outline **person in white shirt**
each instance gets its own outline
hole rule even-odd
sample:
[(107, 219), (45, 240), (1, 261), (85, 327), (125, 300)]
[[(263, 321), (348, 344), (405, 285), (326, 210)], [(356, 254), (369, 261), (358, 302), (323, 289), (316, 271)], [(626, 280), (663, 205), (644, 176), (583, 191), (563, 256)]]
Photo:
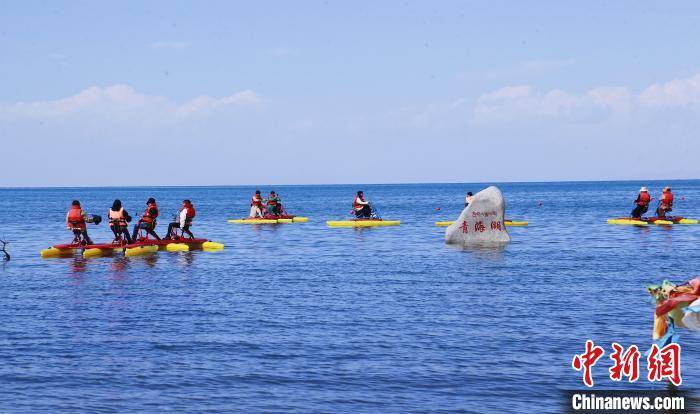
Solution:
[(370, 203), (364, 199), (363, 191), (358, 191), (355, 199), (353, 203), (353, 209), (357, 218), (370, 218), (372, 211)]
[(178, 228), (182, 229), (183, 237), (186, 233), (192, 240), (194, 237), (193, 233), (190, 231), (190, 227), (194, 218), (196, 213), (193, 205), (190, 200), (186, 199), (187, 200), (183, 200), (183, 206), (176, 217), (176, 221), (169, 223), (167, 235), (165, 239), (168, 240), (172, 239), (177, 234), (173, 234), (174, 230)]
[(263, 218), (263, 203), (264, 201), (261, 195), (260, 190), (257, 190), (251, 200), (251, 207), (249, 217), (252, 218)]

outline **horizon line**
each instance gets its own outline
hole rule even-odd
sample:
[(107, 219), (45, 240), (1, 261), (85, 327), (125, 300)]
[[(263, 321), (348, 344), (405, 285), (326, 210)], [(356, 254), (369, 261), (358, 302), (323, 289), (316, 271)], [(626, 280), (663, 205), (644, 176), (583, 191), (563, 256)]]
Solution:
[(71, 189), (80, 188), (85, 189), (108, 188), (190, 188), (194, 187), (211, 188), (260, 187), (288, 187), (321, 186), (381, 186), (404, 185), (449, 185), (472, 184), (543, 184), (578, 183), (640, 182), (641, 181), (649, 182), (672, 181), (698, 181), (700, 178), (674, 178), (672, 179), (624, 179), (602, 180), (555, 180), (543, 181), (537, 180), (527, 181), (494, 181), (452, 182), (416, 182), (394, 183), (332, 183), (286, 184), (225, 184), (203, 185), (121, 185), (53, 186), (1, 186), (0, 190), (16, 190), (27, 189), (31, 190), (48, 189)]

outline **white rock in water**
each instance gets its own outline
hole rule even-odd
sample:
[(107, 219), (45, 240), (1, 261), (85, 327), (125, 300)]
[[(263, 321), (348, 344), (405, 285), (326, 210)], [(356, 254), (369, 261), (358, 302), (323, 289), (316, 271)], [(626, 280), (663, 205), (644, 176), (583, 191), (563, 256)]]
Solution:
[(446, 228), (445, 235), (446, 243), (468, 245), (503, 244), (510, 242), (510, 237), (504, 224), (505, 204), (502, 191), (493, 185), (475, 194), (471, 203), (463, 210), (458, 219), (453, 224)]

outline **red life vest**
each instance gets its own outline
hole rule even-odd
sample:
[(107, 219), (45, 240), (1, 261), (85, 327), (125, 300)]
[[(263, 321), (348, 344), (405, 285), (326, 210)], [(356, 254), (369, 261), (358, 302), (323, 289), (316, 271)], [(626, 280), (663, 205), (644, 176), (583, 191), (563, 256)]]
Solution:
[(358, 202), (358, 199), (362, 201), (363, 202), (365, 201), (363, 197), (359, 196), (357, 196), (354, 201), (353, 204), (353, 208), (356, 210), (361, 210), (365, 205)]
[(261, 196), (260, 196), (257, 195), (252, 198), (251, 203), (252, 206), (262, 207), (263, 205), (263, 200)]
[(651, 200), (651, 198), (648, 192), (640, 192), (637, 199), (637, 204), (640, 206), (648, 206)]
[(268, 199), (267, 204), (269, 206), (276, 206), (278, 204), (276, 198), (274, 199)]
[(669, 208), (672, 207), (673, 203), (674, 196), (673, 195), (670, 191), (663, 193), (661, 201), (661, 206), (665, 208)]
[(189, 222), (191, 222), (194, 217), (196, 216), (196, 212), (194, 206), (191, 204), (190, 204), (183, 208), (186, 209), (186, 220)]
[(67, 219), (69, 224), (72, 228), (78, 228), (85, 229), (86, 225), (82, 210), (80, 206), (72, 206), (68, 213)]
[(115, 211), (111, 209), (110, 208), (108, 215), (111, 228), (112, 227), (116, 225), (118, 225), (122, 227), (126, 227), (127, 225), (126, 219), (123, 208), (119, 209), (121, 210)]
[[(155, 222), (159, 214), (158, 208), (156, 203), (151, 203), (153, 204), (148, 204), (146, 209), (143, 215), (141, 220), (146, 223), (151, 223)], [(153, 209), (155, 210), (152, 214), (151, 211)]]

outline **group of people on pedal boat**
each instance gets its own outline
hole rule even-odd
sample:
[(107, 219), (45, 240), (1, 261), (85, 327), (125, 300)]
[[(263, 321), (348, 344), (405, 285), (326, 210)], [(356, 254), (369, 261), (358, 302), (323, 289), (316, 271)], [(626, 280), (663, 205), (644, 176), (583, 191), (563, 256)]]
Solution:
[(261, 218), (265, 219), (268, 218), (272, 219), (287, 216), (287, 214), (282, 204), (279, 196), (275, 191), (271, 191), (266, 199), (263, 198), (260, 190), (256, 190), (251, 200), (251, 206), (249, 218)]
[[(260, 190), (256, 190), (252, 198), (251, 197), (249, 219), (273, 219), (283, 217), (289, 217), (286, 212), (282, 204), (281, 199), (275, 191), (270, 192), (267, 198), (263, 198)], [(357, 219), (367, 219), (375, 217), (373, 209), (370, 202), (365, 199), (362, 191), (358, 191), (353, 202), (353, 211)]]
[[(146, 203), (146, 209), (134, 227), (131, 236), (128, 230), (128, 223), (132, 221), (132, 218), (122, 205), (121, 201), (117, 198), (108, 212), (109, 225), (115, 237), (115, 242), (125, 240), (128, 245), (138, 240), (139, 232), (142, 230), (153, 237), (158, 241), (162, 240), (155, 231), (159, 214), (159, 208), (154, 198), (149, 198)], [(102, 219), (98, 216), (91, 216), (83, 211), (79, 201), (74, 199), (66, 217), (67, 228), (74, 233), (75, 237), (74, 241), (89, 245), (94, 244), (88, 235), (87, 223), (99, 224)], [(195, 238), (190, 229), (196, 214), (195, 208), (190, 200), (185, 199), (173, 222), (169, 223), (164, 241), (186, 236)], [(177, 235), (177, 228), (181, 231), (181, 235)]]
[[(647, 187), (643, 186), (640, 190), (635, 202), (635, 207), (630, 214), (633, 219), (641, 219), (642, 215), (647, 212), (652, 199)], [(668, 186), (663, 188), (661, 196), (659, 200), (659, 204), (656, 210), (656, 217), (659, 219), (665, 219), (668, 212), (672, 211), (674, 197), (670, 187)]]

